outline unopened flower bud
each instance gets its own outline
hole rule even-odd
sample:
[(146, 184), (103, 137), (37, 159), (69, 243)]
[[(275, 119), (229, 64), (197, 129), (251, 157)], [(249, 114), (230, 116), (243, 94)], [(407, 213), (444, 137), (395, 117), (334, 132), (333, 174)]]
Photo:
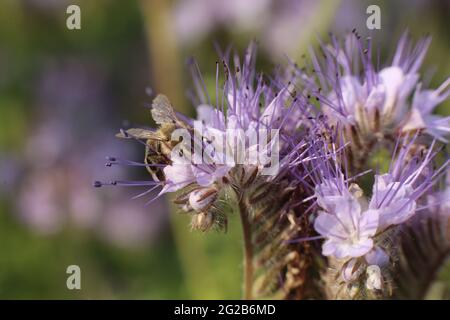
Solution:
[(201, 188), (190, 193), (189, 198), (189, 203), (191, 207), (195, 210), (199, 212), (205, 211), (213, 204), (217, 197), (217, 190), (214, 188)]
[(381, 290), (382, 286), (382, 280), (380, 267), (377, 265), (371, 265), (367, 267), (366, 271), (367, 275), (366, 286), (368, 290)]
[(341, 275), (345, 282), (351, 282), (355, 280), (361, 275), (364, 270), (361, 266), (357, 259), (354, 258), (350, 260), (345, 264)]
[(191, 224), (192, 229), (194, 229), (202, 231), (206, 231), (210, 228), (211, 228), (214, 222), (212, 213), (208, 212), (201, 212), (199, 213), (194, 215), (192, 219)]

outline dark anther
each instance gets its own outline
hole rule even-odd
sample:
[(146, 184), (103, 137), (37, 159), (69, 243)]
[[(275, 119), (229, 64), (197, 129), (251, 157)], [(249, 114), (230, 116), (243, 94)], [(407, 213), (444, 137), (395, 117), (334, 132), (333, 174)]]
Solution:
[(102, 185), (102, 182), (98, 181), (95, 181), (93, 184), (94, 187), (98, 188), (102, 187), (103, 183)]

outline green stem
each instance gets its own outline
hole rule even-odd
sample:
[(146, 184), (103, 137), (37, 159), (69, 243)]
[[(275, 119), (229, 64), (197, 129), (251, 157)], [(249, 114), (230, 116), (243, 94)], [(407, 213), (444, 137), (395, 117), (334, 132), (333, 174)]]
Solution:
[(239, 209), (242, 227), (243, 232), (244, 252), (244, 264), (243, 268), (244, 272), (244, 293), (243, 297), (245, 300), (249, 300), (253, 299), (252, 291), (253, 285), (253, 253), (252, 238), (251, 229), (248, 212), (245, 204), (241, 196), (239, 202)]

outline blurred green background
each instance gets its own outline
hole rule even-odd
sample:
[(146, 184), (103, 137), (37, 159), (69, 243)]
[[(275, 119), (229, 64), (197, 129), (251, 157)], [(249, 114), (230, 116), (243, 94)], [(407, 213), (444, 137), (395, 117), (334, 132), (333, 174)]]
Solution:
[[(171, 212), (165, 198), (145, 207), (146, 199), (130, 200), (139, 191), (116, 188), (92, 189), (93, 180), (146, 179), (146, 170), (104, 167), (105, 156), (112, 155), (135, 160), (142, 158), (140, 145), (116, 140), (113, 134), (120, 128), (131, 124), (152, 125), (149, 112), (145, 107), (152, 99), (145, 92), (165, 92), (180, 111), (192, 114), (193, 110), (186, 97), (191, 85), (186, 65), (187, 58), (195, 56), (208, 84), (214, 84), (216, 53), (214, 43), (225, 49), (230, 44), (241, 51), (252, 38), (259, 41), (259, 62), (266, 70), (273, 65), (286, 62), (286, 55), (296, 60), (330, 30), (339, 35), (356, 28), (363, 35), (368, 35), (366, 7), (372, 3), (381, 6), (381, 30), (375, 30), (370, 34), (380, 46), (383, 57), (391, 57), (398, 37), (407, 28), (416, 39), (428, 33), (434, 38), (423, 68), (424, 80), (435, 88), (450, 74), (448, 21), (450, 17), (450, 1), (402, 0), (395, 1), (315, 0), (184, 0), (174, 1), (152, 0), (131, 1), (108, 0), (0, 0), (0, 298), (45, 298), (216, 299), (241, 298), (241, 252), (239, 220), (232, 215), (227, 233), (190, 233), (188, 217)], [(68, 290), (66, 268), (71, 264), (80, 265), (82, 290)], [(81, 7), (81, 30), (68, 30), (66, 9), (72, 3)], [(438, 111), (448, 116), (450, 107), (447, 101)], [(440, 280), (450, 282), (449, 270), (443, 270)]]

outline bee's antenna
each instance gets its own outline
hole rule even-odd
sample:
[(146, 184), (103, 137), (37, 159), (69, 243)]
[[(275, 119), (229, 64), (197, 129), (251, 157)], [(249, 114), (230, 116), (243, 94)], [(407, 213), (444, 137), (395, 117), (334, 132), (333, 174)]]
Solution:
[(97, 188), (104, 186), (128, 186), (132, 187), (137, 186), (137, 187), (144, 186), (150, 186), (159, 185), (162, 183), (158, 181), (120, 181), (114, 180), (109, 182), (94, 181), (93, 186)]
[(110, 167), (113, 165), (135, 166), (150, 167), (164, 167), (167, 165), (165, 164), (150, 164), (139, 162), (128, 160), (117, 158), (112, 156), (108, 156), (106, 157), (107, 163), (106, 161), (105, 166)]

